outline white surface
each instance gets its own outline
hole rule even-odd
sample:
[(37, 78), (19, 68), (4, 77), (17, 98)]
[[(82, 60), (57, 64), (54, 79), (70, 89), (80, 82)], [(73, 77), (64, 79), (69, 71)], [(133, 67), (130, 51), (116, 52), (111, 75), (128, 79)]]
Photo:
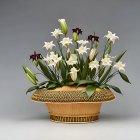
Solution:
[(95, 122), (96, 123), (78, 124), (71, 124), (55, 123), (50, 121), (46, 116), (35, 117), (28, 117), (9, 119), (1, 119), (0, 122), (0, 140), (140, 140), (140, 119), (132, 117), (126, 118), (128, 117), (120, 116), (115, 116), (102, 115), (99, 121)]

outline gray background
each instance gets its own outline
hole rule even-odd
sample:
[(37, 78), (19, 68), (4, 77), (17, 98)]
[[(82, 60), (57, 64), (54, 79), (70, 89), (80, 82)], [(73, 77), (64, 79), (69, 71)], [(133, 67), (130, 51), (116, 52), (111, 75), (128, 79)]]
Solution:
[[(0, 139), (4, 140), (15, 139), (46, 139), (91, 139), (95, 138), (96, 140), (107, 139), (115, 139), (113, 140), (122, 139), (140, 139), (138, 132), (140, 128), (140, 115), (139, 102), (140, 98), (139, 89), (139, 72), (140, 66), (139, 61), (140, 45), (139, 47), (140, 35), (139, 37), (140, 29), (140, 0), (69, 0), (0, 0), (0, 91)], [(69, 28), (79, 27), (83, 29), (83, 38), (95, 31), (97, 35), (99, 35), (101, 40), (108, 30), (116, 33), (120, 38), (114, 46), (114, 50), (113, 55), (123, 50), (127, 49), (128, 51), (123, 61), (126, 62), (126, 72), (133, 85), (126, 84), (118, 77), (114, 79), (111, 83), (120, 87), (125, 95), (121, 96), (116, 94), (117, 97), (115, 101), (110, 103), (104, 104), (101, 111), (101, 120), (94, 124), (76, 125), (71, 125), (57, 124), (50, 122), (47, 118), (47, 110), (44, 105), (31, 102), (30, 98), (31, 94), (27, 96), (25, 94), (26, 89), (31, 86), (31, 85), (26, 78), (21, 67), (22, 64), (26, 64), (34, 70), (34, 69), (29, 60), (29, 55), (35, 50), (40, 53), (41, 52), (45, 53), (42, 47), (44, 41), (50, 41), (54, 38), (50, 37), (50, 32), (59, 27), (57, 20), (60, 18), (64, 18), (68, 21)]]

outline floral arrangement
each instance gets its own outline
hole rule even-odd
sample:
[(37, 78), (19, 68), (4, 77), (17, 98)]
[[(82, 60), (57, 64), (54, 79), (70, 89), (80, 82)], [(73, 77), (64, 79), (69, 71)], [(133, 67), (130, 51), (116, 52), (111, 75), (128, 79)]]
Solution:
[[(86, 92), (89, 97), (96, 91), (96, 88), (110, 88), (119, 93), (122, 91), (117, 87), (108, 83), (113, 77), (119, 74), (122, 79), (130, 84), (128, 77), (124, 73), (125, 69), (125, 63), (122, 63), (121, 59), (126, 52), (126, 50), (116, 56), (111, 56), (112, 49), (115, 42), (120, 38), (108, 30), (108, 34), (103, 37), (107, 39), (104, 47), (104, 51), (100, 54), (98, 49), (100, 45), (99, 42), (99, 37), (94, 34), (88, 36), (86, 40), (81, 40), (80, 38), (82, 34), (82, 30), (78, 28), (72, 29), (72, 40), (67, 35), (68, 31), (68, 27), (65, 19), (59, 19), (58, 22), (60, 23), (61, 29), (56, 29), (51, 33), (55, 40), (55, 45), (54, 41), (48, 42), (43, 42), (45, 43), (43, 47), (46, 49), (47, 55), (43, 56), (42, 54), (37, 54), (35, 51), (34, 54), (30, 55), (30, 58), (37, 69), (38, 69), (39, 73), (33, 73), (29, 68), (24, 65), (23, 66), (26, 75), (31, 82), (34, 86), (28, 89), (26, 93), (42, 88), (53, 89), (57, 87), (61, 87), (66, 85), (69, 86), (86, 86)], [(45, 77), (45, 81), (40, 83), (37, 78), (37, 74), (41, 74)]]

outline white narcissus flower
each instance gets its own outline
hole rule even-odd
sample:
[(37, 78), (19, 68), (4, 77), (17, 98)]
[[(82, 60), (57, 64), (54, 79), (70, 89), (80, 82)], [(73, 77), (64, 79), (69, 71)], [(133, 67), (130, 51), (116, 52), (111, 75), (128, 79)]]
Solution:
[(112, 62), (109, 55), (105, 55), (105, 59), (104, 57), (101, 61), (103, 66), (110, 66)]
[(89, 56), (90, 62), (92, 60), (96, 52), (96, 49), (94, 48), (92, 49), (91, 50)]
[(52, 37), (53, 35), (56, 39), (60, 36), (59, 35), (63, 34), (59, 28), (57, 29), (55, 29), (54, 32), (50, 32), (52, 33)]
[(115, 33), (114, 34), (110, 31), (108, 31), (108, 34), (103, 37), (106, 37), (108, 39), (114, 44), (116, 39), (119, 39), (118, 35), (117, 37)]
[(90, 62), (89, 65), (89, 67), (92, 71), (94, 67), (95, 68), (97, 69), (99, 67), (99, 63), (95, 58), (95, 60)]
[(58, 54), (53, 53), (55, 52), (50, 52), (50, 57), (48, 54), (46, 58), (45, 59), (45, 56), (43, 60), (47, 62), (49, 65), (50, 66), (54, 66), (55, 67), (58, 62), (62, 59), (62, 57), (58, 57)]
[(49, 42), (43, 42), (45, 43), (43, 47), (45, 47), (48, 51), (49, 49), (52, 50), (52, 48), (56, 45), (52, 43), (54, 42), (53, 41)]
[(75, 49), (79, 52), (77, 53), (84, 55), (82, 54), (87, 53), (87, 51), (89, 48), (88, 49), (85, 45), (85, 48), (83, 45), (81, 46), (77, 49)]
[(80, 70), (78, 70), (74, 67), (70, 69), (70, 71), (71, 79), (74, 81), (78, 80), (77, 79), (77, 72)]
[(80, 40), (76, 42), (79, 42), (77, 43), (84, 46), (90, 42), (86, 40)]
[(64, 46), (67, 47), (67, 45), (72, 44), (72, 38), (71, 40), (68, 36), (67, 38), (63, 38), (62, 41), (59, 42)]
[(120, 61), (118, 62), (114, 65), (114, 68), (118, 69), (120, 72), (121, 70), (125, 71), (124, 66), (125, 68), (125, 64), (124, 64)]
[(77, 64), (77, 55), (75, 54), (71, 54), (69, 59), (70, 60), (66, 61), (68, 65), (72, 65)]

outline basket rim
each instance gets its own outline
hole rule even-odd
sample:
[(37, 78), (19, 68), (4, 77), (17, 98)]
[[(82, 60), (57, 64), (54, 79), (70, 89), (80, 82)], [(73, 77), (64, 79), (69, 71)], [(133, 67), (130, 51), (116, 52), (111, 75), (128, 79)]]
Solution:
[(34, 102), (45, 104), (83, 104), (81, 103), (88, 104), (94, 104), (99, 103), (97, 104), (102, 103), (106, 103), (114, 101), (116, 98), (115, 94), (114, 97), (114, 98), (110, 100), (106, 101), (94, 102), (93, 101), (89, 102), (49, 102), (37, 101), (32, 99), (33, 103)]

